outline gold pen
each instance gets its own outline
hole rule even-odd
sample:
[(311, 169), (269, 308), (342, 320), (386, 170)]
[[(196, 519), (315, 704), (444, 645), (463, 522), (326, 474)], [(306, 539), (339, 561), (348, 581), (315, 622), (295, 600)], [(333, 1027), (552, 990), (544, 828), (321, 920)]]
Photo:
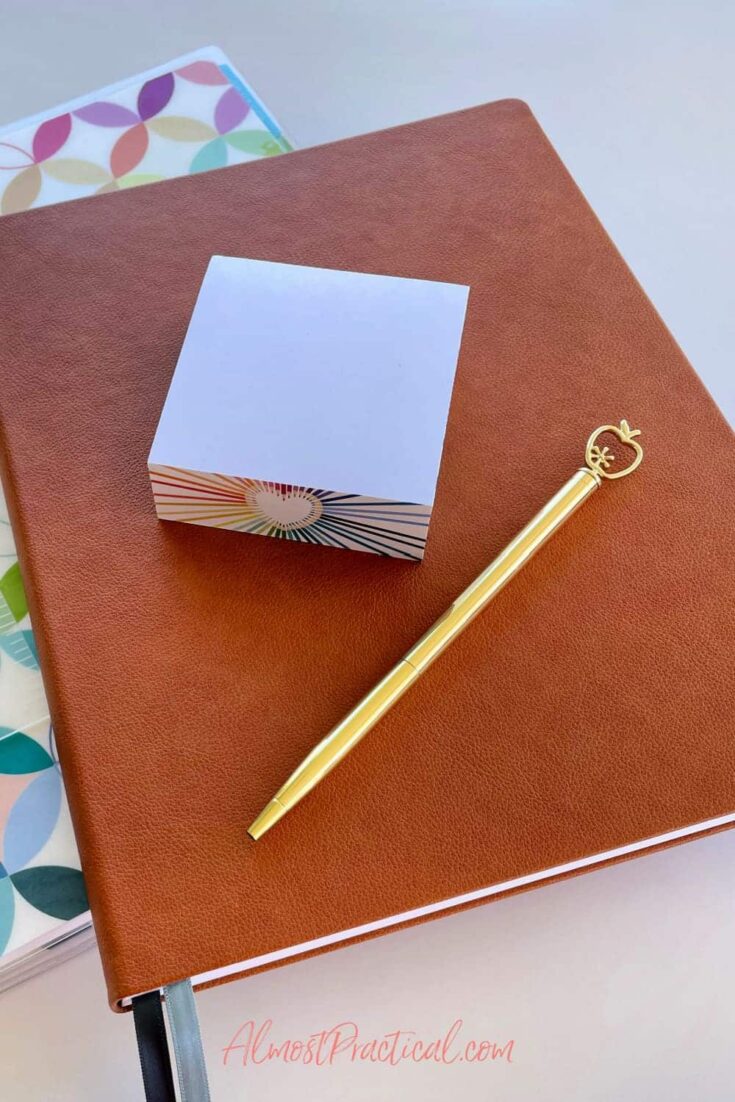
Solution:
[[(248, 834), (256, 841), (288, 812), (339, 763), (421, 675), (445, 648), (495, 596), (542, 545), (602, 483), (602, 479), (617, 479), (630, 473), (639, 466), (644, 454), (637, 440), (640, 430), (631, 430), (624, 419), (619, 426), (605, 425), (593, 431), (586, 445), (585, 463), (482, 573), (470, 585), (387, 675), (309, 754), (249, 827)], [(614, 471), (610, 469), (615, 458), (608, 447), (599, 447), (598, 440), (605, 433), (612, 434), (633, 452), (633, 459), (627, 467)]]

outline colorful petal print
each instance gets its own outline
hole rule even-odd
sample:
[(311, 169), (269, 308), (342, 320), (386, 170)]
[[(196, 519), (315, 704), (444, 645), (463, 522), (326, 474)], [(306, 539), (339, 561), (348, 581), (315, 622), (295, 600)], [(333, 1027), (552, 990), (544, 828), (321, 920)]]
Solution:
[(146, 184), (159, 182), (166, 178), (152, 174), (133, 174), (123, 177), (114, 182), (116, 187), (122, 189), (132, 188)]
[(0, 637), (16, 628), (16, 620), (6, 600), (0, 592)]
[(151, 119), (148, 123), (149, 128), (161, 137), (178, 141), (200, 142), (207, 141), (216, 137), (216, 131), (207, 124), (196, 119), (183, 116), (166, 116), (164, 117)]
[(0, 956), (3, 952), (12, 934), (15, 906), (13, 884), (0, 864)]
[(240, 152), (249, 153), (255, 156), (271, 156), (279, 154), (284, 151), (268, 132), (259, 130), (244, 130), (230, 133), (225, 136), (225, 141)]
[(12, 179), (5, 189), (0, 204), (0, 211), (3, 215), (15, 213), (29, 209), (35, 201), (40, 191), (42, 180), (40, 169), (34, 164), (25, 169)]
[(191, 82), (206, 85), (223, 85), (229, 83), (228, 79), (214, 62), (208, 61), (196, 61), (175, 71), (177, 75)]
[(19, 564), (15, 562), (3, 575), (0, 579), (0, 594), (6, 603), (16, 622), (22, 620), (26, 615), (28, 611), (27, 603), (22, 581)]
[(17, 171), (34, 163), (32, 154), (21, 148), (11, 143), (4, 142), (0, 142), (0, 170)]
[(3, 858), (3, 835), (4, 825), (14, 804), (28, 786), (35, 779), (33, 774), (4, 774), (0, 780), (0, 862)]
[(235, 129), (243, 121), (250, 111), (250, 106), (237, 89), (232, 87), (223, 93), (216, 106), (214, 120), (218, 133), (225, 134)]
[(19, 630), (0, 636), (0, 650), (17, 664), (31, 670), (39, 670), (39, 665), (35, 639), (31, 630)]
[(193, 174), (223, 167), (227, 165), (227, 146), (223, 138), (217, 138), (202, 147), (192, 160), (189, 171)]
[(39, 774), (17, 800), (8, 818), (5, 829), (3, 858), (5, 867), (11, 874), (20, 870), (39, 853), (50, 837), (58, 820), (61, 804), (61, 781), (59, 771), (55, 768), (49, 768)]
[(71, 115), (67, 113), (46, 121), (40, 125), (35, 134), (32, 147), (34, 160), (38, 162), (43, 161), (57, 153), (64, 145), (71, 131), (72, 120)]
[(20, 632), (27, 646), (36, 668), (40, 668), (38, 657), (38, 652), (35, 638), (32, 629), (25, 629)]
[(110, 167), (113, 177), (117, 178), (131, 172), (138, 165), (145, 155), (149, 144), (148, 129), (142, 122), (120, 136), (111, 152), (110, 161)]
[(148, 81), (144, 84), (138, 96), (137, 105), (140, 119), (144, 121), (149, 119), (158, 114), (168, 103), (171, 98), (174, 88), (174, 73), (168, 73)]
[(88, 909), (88, 902), (82, 874), (79, 870), (62, 866), (36, 866), (12, 874), (10, 878), (15, 888), (24, 899), (39, 910), (61, 920), (70, 920)]
[(92, 162), (75, 158), (57, 158), (44, 163), (43, 168), (48, 175), (64, 183), (87, 185), (100, 184), (109, 181), (109, 175), (104, 168)]
[(97, 101), (77, 109), (73, 114), (78, 118), (90, 124), (105, 127), (127, 127), (137, 124), (141, 119), (131, 110), (121, 105), (112, 102), (102, 101)]
[(25, 774), (37, 772), (48, 769), (53, 764), (53, 760), (47, 751), (34, 739), (22, 732), (0, 727), (0, 774)]

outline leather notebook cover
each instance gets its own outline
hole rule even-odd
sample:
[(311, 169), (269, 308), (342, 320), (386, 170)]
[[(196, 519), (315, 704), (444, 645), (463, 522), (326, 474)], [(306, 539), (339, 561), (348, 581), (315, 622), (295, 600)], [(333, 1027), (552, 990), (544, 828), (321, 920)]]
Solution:
[[(10, 217), (0, 221), (0, 405), (4, 474), (112, 1004), (185, 976), (205, 982), (461, 905), (729, 823), (735, 816), (735, 750), (731, 666), (734, 451), (725, 423), (523, 103), (506, 101), (279, 158)], [(422, 565), (156, 520), (146, 466), (148, 451), (203, 273), (213, 253), (470, 284), (471, 292), (427, 555)], [(245, 829), (306, 752), (359, 700), (578, 466), (590, 429), (623, 416), (643, 431), (644, 463), (635, 477), (602, 488), (442, 657), (339, 768), (258, 844)]]

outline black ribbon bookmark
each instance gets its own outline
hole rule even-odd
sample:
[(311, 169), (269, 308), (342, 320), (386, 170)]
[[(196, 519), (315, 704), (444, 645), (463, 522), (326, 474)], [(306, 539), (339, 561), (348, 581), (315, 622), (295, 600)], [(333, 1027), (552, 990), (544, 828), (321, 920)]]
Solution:
[(146, 1102), (176, 1102), (171, 1062), (164, 1021), (160, 992), (154, 991), (135, 997), (132, 1001), (132, 1007), (145, 1094)]

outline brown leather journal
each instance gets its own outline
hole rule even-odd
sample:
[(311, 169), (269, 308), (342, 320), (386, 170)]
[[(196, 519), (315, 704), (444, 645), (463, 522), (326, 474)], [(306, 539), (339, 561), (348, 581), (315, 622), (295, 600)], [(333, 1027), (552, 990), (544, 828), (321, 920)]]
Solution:
[[(181, 977), (205, 984), (732, 824), (735, 814), (732, 664), (734, 451), (728, 428), (525, 106), (506, 101), (278, 158), (3, 219), (0, 223), (0, 405), (4, 472), (112, 1005)], [(201, 279), (212, 253), (466, 283), (471, 293), (428, 550), (422, 565), (156, 520), (146, 466), (148, 451)], [(335, 772), (259, 843), (250, 842), (245, 829), (304, 754), (359, 700), (577, 467), (590, 429), (623, 417), (643, 430), (646, 458), (637, 476), (603, 488), (541, 552)]]

